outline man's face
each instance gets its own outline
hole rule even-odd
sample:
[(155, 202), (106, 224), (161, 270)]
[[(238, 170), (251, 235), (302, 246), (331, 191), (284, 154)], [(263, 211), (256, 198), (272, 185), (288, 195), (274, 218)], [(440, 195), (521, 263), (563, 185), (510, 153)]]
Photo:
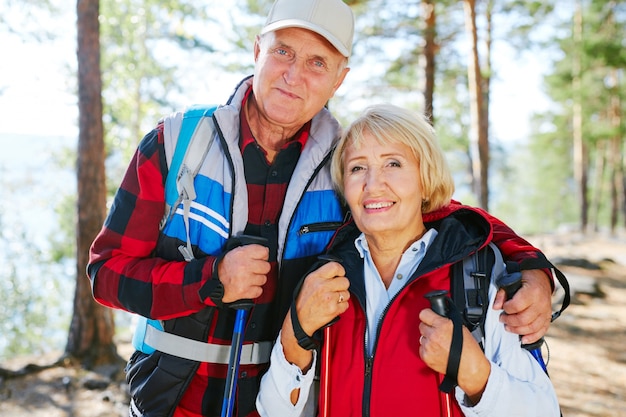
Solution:
[(273, 123), (288, 128), (298, 128), (311, 119), (326, 103), (340, 86), (349, 70), (345, 65), (347, 60), (325, 39), (312, 31), (299, 28), (287, 28), (268, 33), (257, 39), (255, 46), (255, 72), (253, 87), (259, 110), (265, 119)]

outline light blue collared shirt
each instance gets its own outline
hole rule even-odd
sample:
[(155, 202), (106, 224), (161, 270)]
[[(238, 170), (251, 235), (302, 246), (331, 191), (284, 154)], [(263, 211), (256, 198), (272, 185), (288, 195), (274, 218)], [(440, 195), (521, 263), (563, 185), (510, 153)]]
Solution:
[(367, 354), (371, 356), (376, 339), (378, 323), (383, 313), (391, 301), (406, 284), (423, 259), (428, 248), (438, 233), (435, 229), (429, 229), (420, 239), (416, 241), (403, 253), (399, 264), (394, 274), (394, 278), (388, 288), (386, 288), (372, 259), (368, 244), (364, 234), (360, 235), (355, 241), (355, 246), (364, 261), (364, 278), (366, 298), (366, 313), (367, 317), (366, 344)]

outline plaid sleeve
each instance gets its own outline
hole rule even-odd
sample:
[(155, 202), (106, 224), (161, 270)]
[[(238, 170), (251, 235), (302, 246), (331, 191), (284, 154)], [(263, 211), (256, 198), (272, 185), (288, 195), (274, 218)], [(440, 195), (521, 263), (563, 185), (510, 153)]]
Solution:
[[(522, 269), (542, 269), (551, 279), (554, 284), (554, 277), (551, 270), (551, 265), (542, 252), (527, 241), (518, 235), (508, 226), (499, 219), (493, 216), (487, 212), (477, 207), (470, 208), (482, 214), (492, 226), (492, 241), (500, 250), (505, 260), (512, 261), (518, 263)], [(449, 204), (433, 212), (424, 214), (424, 222), (435, 222), (455, 211), (461, 208), (468, 207), (453, 199)]]
[(208, 257), (187, 262), (183, 261), (172, 261), (153, 256), (159, 236), (159, 224), (164, 213), (164, 185), (167, 172), (162, 134), (162, 124), (143, 138), (125, 174), (103, 227), (90, 248), (90, 258), (87, 270), (91, 282), (94, 299), (103, 305), (136, 313), (154, 319), (167, 319), (187, 315), (206, 307), (198, 293), (201, 287), (210, 280), (214, 258)]
[(519, 263), (522, 269), (542, 269), (554, 284), (554, 278), (548, 261), (542, 252), (527, 241), (518, 235), (508, 226), (500, 220), (486, 212), (481, 210), (484, 215), (492, 225), (493, 231), (492, 242), (499, 248), (502, 253), (503, 257), (507, 260)]

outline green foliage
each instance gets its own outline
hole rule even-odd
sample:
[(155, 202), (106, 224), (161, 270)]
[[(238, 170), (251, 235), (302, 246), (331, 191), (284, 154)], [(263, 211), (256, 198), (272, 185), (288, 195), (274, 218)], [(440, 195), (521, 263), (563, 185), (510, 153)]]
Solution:
[(55, 28), (41, 26), (41, 19), (50, 16), (55, 17), (59, 15), (59, 8), (50, 0), (4, 0), (3, 4), (0, 8), (0, 30), (5, 30), (10, 33), (17, 34), (22, 40), (35, 40), (41, 42), (55, 38)]
[(77, 203), (75, 194), (67, 194), (61, 198), (55, 208), (55, 210), (59, 223), (59, 229), (49, 235), (50, 248), (50, 257), (52, 262), (58, 263), (69, 260), (74, 260), (76, 255), (76, 250), (75, 227), (77, 220), (76, 205)]
[(32, 244), (33, 240), (27, 233), (23, 224), (17, 223), (8, 224), (4, 221), (0, 210), (0, 244), (3, 254), (3, 266), (0, 271), (0, 332), (3, 336), (0, 342), (0, 361), (21, 354), (38, 354), (61, 349), (65, 340), (65, 333), (69, 323), (69, 312), (65, 303), (68, 298), (59, 296), (59, 294), (71, 294), (73, 281), (70, 277), (73, 271), (69, 271), (64, 263), (58, 263), (51, 259), (36, 246)]
[[(588, 175), (589, 196), (596, 196), (600, 199), (589, 203), (599, 209), (594, 227), (608, 226), (610, 205), (601, 196), (615, 179), (601, 171), (607, 161), (606, 143), (617, 138), (624, 144), (624, 119), (626, 115), (624, 98), (626, 91), (623, 74), (626, 63), (623, 41), (626, 37), (626, 9), (624, 3), (596, 0), (582, 3), (582, 35), (580, 41), (575, 38), (571, 19), (562, 27), (569, 28), (551, 41), (560, 48), (554, 55), (553, 70), (546, 78), (546, 90), (555, 103), (555, 110), (551, 118), (544, 121), (553, 133), (537, 135), (534, 140), (536, 144), (545, 143), (544, 152), (553, 153), (555, 144), (545, 142), (558, 135), (560, 158), (572, 156), (573, 132), (571, 128), (575, 106), (579, 104), (582, 111), (582, 136), (588, 152), (588, 162), (584, 167)], [(569, 177), (561, 178), (563, 188), (574, 180), (571, 168)], [(568, 190), (574, 197), (579, 193), (578, 188), (570, 186)], [(579, 204), (574, 203), (570, 206), (580, 210)], [(550, 177), (544, 174), (542, 184)], [(625, 168), (616, 166), (617, 171)], [(590, 181), (593, 177), (599, 181)], [(621, 123), (614, 122), (621, 119)]]
[(509, 160), (511, 168), (508, 184), (509, 197), (494, 208), (495, 212), (518, 231), (526, 234), (546, 232), (556, 230), (559, 226), (575, 224), (577, 220), (577, 203), (574, 183), (572, 179), (571, 134), (567, 118), (556, 114), (546, 113), (533, 119), (533, 133), (528, 145), (517, 145)]
[[(120, 152), (120, 157), (111, 161), (124, 167), (143, 135), (155, 126), (157, 119), (181, 106), (172, 100), (187, 88), (185, 80), (196, 80), (201, 74), (189, 72), (189, 66), (193, 63), (209, 57), (216, 52), (214, 35), (220, 29), (220, 23), (215, 14), (216, 7), (207, 3), (187, 0), (102, 0), (100, 4), (101, 60), (103, 83), (103, 110), (105, 126), (105, 142), (112, 153)], [(113, 166), (109, 173), (115, 174), (110, 180), (114, 183), (119, 183), (122, 168)]]

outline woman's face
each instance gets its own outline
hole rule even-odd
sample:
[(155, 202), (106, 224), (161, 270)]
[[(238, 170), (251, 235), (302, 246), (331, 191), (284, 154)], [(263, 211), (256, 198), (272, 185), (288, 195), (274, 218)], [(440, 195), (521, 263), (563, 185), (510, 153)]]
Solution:
[(419, 178), (419, 162), (409, 147), (400, 143), (381, 145), (366, 131), (361, 145), (358, 149), (349, 144), (344, 151), (344, 194), (357, 226), (367, 236), (377, 237), (390, 236), (399, 241), (411, 241), (424, 230), (421, 211), (422, 201), (422, 188)]

